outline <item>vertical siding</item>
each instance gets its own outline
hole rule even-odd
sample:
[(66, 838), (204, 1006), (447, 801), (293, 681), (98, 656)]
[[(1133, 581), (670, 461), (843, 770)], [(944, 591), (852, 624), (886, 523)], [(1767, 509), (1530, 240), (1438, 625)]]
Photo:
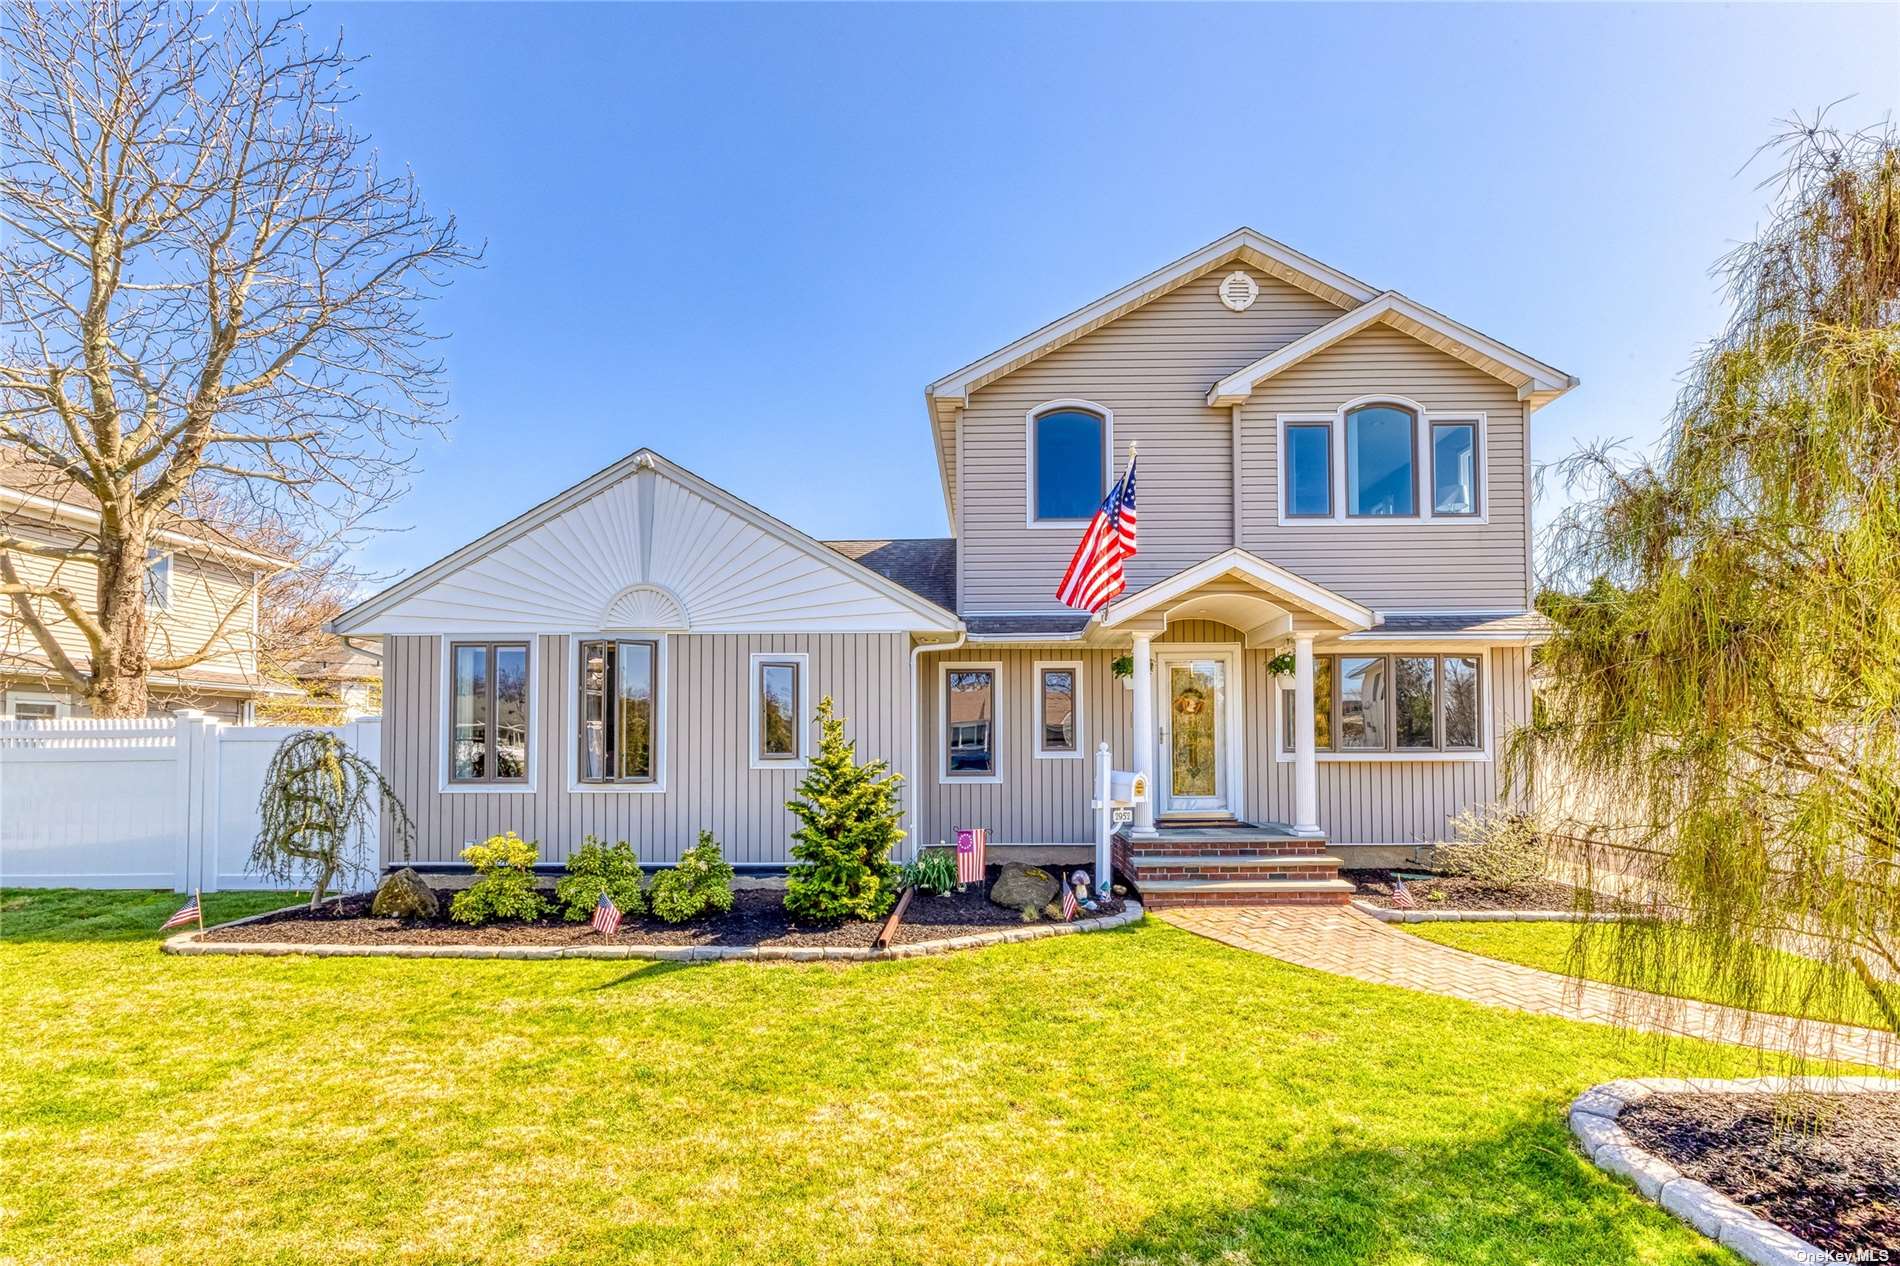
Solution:
[(674, 862), (702, 828), (711, 830), (735, 863), (781, 864), (788, 860), (793, 817), (784, 807), (803, 771), (750, 769), (750, 656), (757, 652), (808, 654), (810, 705), (832, 695), (862, 758), (877, 757), (904, 772), (909, 750), (908, 636), (903, 634), (676, 635), (668, 643), (664, 793), (573, 793), (568, 790), (575, 704), (569, 680), (570, 654), (567, 637), (542, 636), (535, 689), (539, 707), (531, 756), (538, 768), (534, 793), (443, 793), (439, 791), (442, 733), (440, 639), (406, 635), (386, 639), (384, 773), (417, 822), (416, 861), (454, 862), (467, 843), (510, 828), (539, 843), (543, 861), (561, 861), (589, 834), (634, 843), (644, 862)]
[(1222, 267), (976, 392), (962, 416), (964, 612), (1060, 610), (1051, 591), (1077, 541), (1078, 532), (1025, 528), (1027, 464), (1025, 414), (1048, 400), (1067, 397), (1089, 399), (1113, 410), (1117, 468), (1124, 464), (1129, 441), (1141, 441), (1142, 550), (1130, 568), (1130, 588), (1145, 586), (1232, 545), (1232, 411), (1205, 405), (1206, 391), (1219, 378), (1342, 314), (1340, 308), (1256, 271), (1262, 289), (1256, 302), (1242, 314), (1230, 311), (1218, 301), (1218, 284), (1233, 267)]
[[(922, 657), (921, 707), (924, 719), (920, 847), (951, 839), (958, 827), (987, 827), (997, 843), (1085, 843), (1092, 840), (1087, 761), (1037, 759), (1034, 754), (1034, 663), (1077, 659), (1083, 663), (1082, 738), (1086, 752), (1106, 738), (1120, 768), (1131, 764), (1132, 693), (1111, 674), (1115, 649), (965, 647), (947, 655)], [(1446, 818), (1466, 807), (1500, 797), (1498, 754), (1510, 729), (1528, 720), (1527, 655), (1520, 648), (1492, 648), (1487, 686), (1492, 729), (1491, 760), (1320, 762), (1320, 821), (1331, 840), (1344, 843), (1407, 843), (1444, 838)], [(1000, 662), (1001, 783), (939, 782), (941, 754), (941, 666), (945, 663)], [(1250, 820), (1288, 822), (1293, 818), (1293, 765), (1273, 759), (1276, 693), (1267, 665), (1271, 651), (1240, 651), (1246, 815)], [(1214, 621), (1179, 621), (1155, 645), (1239, 642), (1238, 632)]]
[[(1525, 417), (1512, 387), (1390, 327), (1374, 325), (1265, 382), (1241, 410), (1241, 529), (1244, 548), (1377, 609), (1518, 610), (1528, 606), (1528, 490), (1525, 485)], [(1483, 411), (1486, 415), (1487, 523), (1279, 524), (1278, 414), (1332, 412), (1348, 400), (1379, 392), (1403, 395), (1434, 411)], [(1146, 503), (1141, 528), (1149, 528)]]

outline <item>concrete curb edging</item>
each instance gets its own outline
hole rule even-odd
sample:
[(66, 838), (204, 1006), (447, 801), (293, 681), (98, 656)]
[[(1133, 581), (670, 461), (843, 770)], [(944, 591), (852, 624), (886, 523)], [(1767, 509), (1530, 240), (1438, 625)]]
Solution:
[(1687, 1093), (1781, 1094), (1793, 1089), (1822, 1094), (1845, 1094), (1900, 1091), (1900, 1079), (1860, 1076), (1804, 1078), (1768, 1077), (1723, 1080), (1670, 1078), (1624, 1079), (1596, 1085), (1574, 1099), (1567, 1117), (1578, 1146), (1600, 1169), (1630, 1179), (1646, 1198), (1758, 1266), (1807, 1266), (1832, 1260), (1828, 1252), (1761, 1217), (1702, 1182), (1687, 1177), (1662, 1158), (1636, 1145), (1617, 1121), (1626, 1107), (1654, 1094)]
[(1447, 910), (1394, 910), (1355, 898), (1351, 903), (1355, 909), (1383, 922), (1392, 923), (1463, 922), (1619, 922), (1627, 916), (1611, 913), (1564, 911), (1479, 910), (1471, 911)]
[[(517, 960), (584, 959), (679, 961), (876, 961), (911, 958), (1070, 934), (1106, 931), (1140, 921), (1146, 913), (1138, 902), (1129, 900), (1120, 913), (1066, 923), (1038, 923), (949, 938), (895, 945), (881, 951), (866, 947), (810, 946), (690, 946), (666, 945), (512, 946), (476, 945), (349, 945), (282, 942), (204, 942), (196, 931), (177, 934), (160, 944), (166, 954), (201, 955), (500, 959)], [(209, 927), (206, 932), (257, 922), (279, 912), (273, 911)]]

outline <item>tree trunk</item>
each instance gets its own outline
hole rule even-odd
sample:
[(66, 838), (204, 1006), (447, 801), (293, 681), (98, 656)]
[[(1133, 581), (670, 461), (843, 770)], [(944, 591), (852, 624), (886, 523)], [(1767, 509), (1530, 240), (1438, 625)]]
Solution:
[(148, 668), (145, 587), (147, 545), (142, 534), (105, 534), (100, 542), (103, 554), (99, 577), (99, 621), (106, 638), (92, 665), (91, 680), (83, 695), (92, 715), (107, 718), (139, 718), (148, 712)]

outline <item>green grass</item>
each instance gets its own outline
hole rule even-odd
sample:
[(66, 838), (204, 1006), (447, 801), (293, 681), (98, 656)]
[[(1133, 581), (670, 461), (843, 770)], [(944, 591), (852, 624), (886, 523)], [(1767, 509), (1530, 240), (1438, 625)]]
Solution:
[[(1753, 997), (1743, 996), (1713, 974), (1707, 964), (1688, 959), (1672, 976), (1671, 995), (1826, 1021), (1884, 1028), (1883, 1018), (1869, 996), (1855, 982), (1831, 980), (1813, 959), (1775, 950), (1767, 976), (1769, 992)], [(1613, 968), (1608, 930), (1594, 930), (1579, 960), (1572, 957), (1577, 927), (1564, 923), (1484, 923), (1436, 922), (1397, 925), (1426, 939), (1486, 957), (1610, 983), (1621, 983)]]
[[(1658, 1049), (1603, 1028), (1510, 1013), (1301, 970), (1157, 925), (890, 963), (779, 965), (178, 957), (158, 954), (156, 926), (178, 903), (170, 894), (0, 892), (0, 1259), (25, 1263), (1088, 1263), (1675, 1264), (1737, 1261), (1596, 1170), (1569, 1146), (1562, 1112), (1577, 1091), (1611, 1077), (1662, 1072)], [(1754, 1054), (1686, 1044), (1670, 1047), (1669, 1070), (1740, 1074), (1760, 1067)], [(270, 905), (267, 896), (217, 896), (213, 918)]]

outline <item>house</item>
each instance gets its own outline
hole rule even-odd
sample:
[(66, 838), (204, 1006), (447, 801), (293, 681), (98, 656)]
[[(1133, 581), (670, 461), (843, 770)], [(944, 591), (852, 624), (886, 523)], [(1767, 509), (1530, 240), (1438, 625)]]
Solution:
[[(1508, 731), (1528, 718), (1527, 661), (1541, 624), (1532, 611), (1529, 418), (1576, 384), (1571, 376), (1393, 291), (1382, 291), (1243, 228), (929, 384), (924, 401), (951, 538), (817, 542), (644, 448), (337, 618), (336, 632), (385, 638), (385, 773), (418, 822), (421, 863), (452, 864), (465, 842), (512, 827), (558, 862), (588, 833), (634, 841), (646, 861), (668, 863), (706, 827), (741, 868), (784, 865), (793, 821), (783, 807), (809, 754), (814, 704), (832, 695), (859, 748), (907, 775), (908, 850), (984, 826), (996, 855), (1080, 861), (1092, 836), (1088, 753), (1106, 741), (1116, 766), (1146, 773), (1153, 793), (1118, 841), (1118, 861), (1152, 903), (1343, 901), (1340, 861), (1387, 862), (1443, 836), (1451, 813), (1503, 795), (1499, 756)], [(1140, 547), (1123, 594), (1092, 615), (1061, 607), (1053, 594), (1082, 529), (1139, 442)]]
[[(175, 671), (151, 674), (148, 705), (153, 716), (191, 707), (228, 722), (250, 721), (257, 701), (298, 692), (265, 679), (257, 664), (258, 586), (263, 578), (291, 567), (291, 561), (251, 547), (206, 522), (177, 515), (160, 529), (152, 546), (146, 582), (149, 652), (156, 658), (190, 659), (208, 648), (207, 658)], [(47, 719), (88, 714), (81, 693), (56, 667), (19, 612), (22, 602), (50, 629), (62, 651), (83, 668), (91, 650), (79, 629), (50, 601), (20, 596), (0, 604), (0, 704), (7, 719)], [(7, 450), (0, 453), (0, 533), (29, 545), (76, 547), (92, 542), (102, 519), (95, 499), (71, 479)], [(97, 599), (97, 569), (90, 561), (52, 558), (17, 547), (7, 551), (25, 584), (59, 583), (84, 601)]]
[(325, 635), (314, 645), (298, 647), (295, 655), (277, 656), (267, 644), (263, 654), (268, 674), (298, 689), (297, 697), (273, 699), (260, 705), (259, 719), (270, 724), (339, 724), (381, 714), (382, 651), (379, 639), (343, 638)]

